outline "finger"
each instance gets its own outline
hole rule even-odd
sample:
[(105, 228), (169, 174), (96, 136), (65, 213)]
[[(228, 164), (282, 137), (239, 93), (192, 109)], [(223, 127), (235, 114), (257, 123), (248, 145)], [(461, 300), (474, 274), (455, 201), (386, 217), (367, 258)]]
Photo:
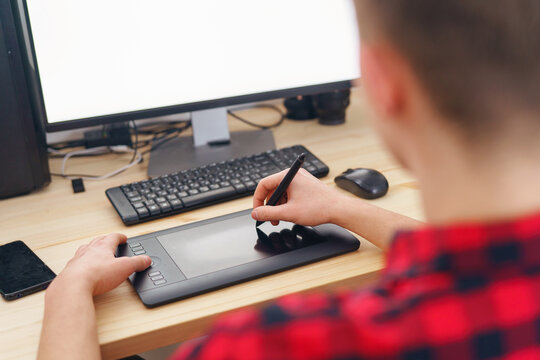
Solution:
[(278, 173), (265, 178), (260, 181), (255, 191), (253, 199), (253, 208), (255, 208), (264, 205), (264, 202), (270, 192), (273, 192), (277, 187), (285, 175), (287, 171), (285, 170)]
[(283, 205), (273, 206), (261, 206), (254, 209), (252, 213), (252, 217), (256, 220), (263, 221), (270, 221), (289, 220), (289, 208), (287, 204)]
[(115, 251), (119, 244), (125, 243), (127, 241), (127, 237), (123, 234), (116, 233), (112, 233), (105, 236), (102, 240), (103, 243), (109, 248), (114, 251)]
[(149, 267), (152, 261), (150, 257), (146, 255), (138, 255), (140, 256), (128, 257), (123, 257), (117, 258), (113, 265), (113, 271), (117, 272), (117, 273), (126, 278), (134, 272), (142, 271)]
[(88, 245), (85, 244), (85, 245), (80, 246), (77, 250), (75, 254), (75, 256), (79, 256), (82, 255), (88, 246)]
[[(269, 200), (274, 196), (275, 191), (272, 191), (267, 194), (267, 198), (265, 200), (265, 204), (268, 204)], [(277, 205), (285, 203), (284, 199), (286, 199), (286, 194), (284, 194), (277, 200), (279, 201), (275, 204)]]
[(299, 171), (300, 174), (309, 178), (311, 178), (318, 179), (310, 173), (310, 172), (303, 168), (300, 168)]
[(92, 240), (90, 241), (88, 245), (91, 246), (96, 243), (100, 241), (104, 238), (106, 237), (104, 236), (99, 236), (97, 237), (96, 237)]
[(274, 227), (275, 226), (279, 225), (279, 221), (271, 221), (271, 223)]

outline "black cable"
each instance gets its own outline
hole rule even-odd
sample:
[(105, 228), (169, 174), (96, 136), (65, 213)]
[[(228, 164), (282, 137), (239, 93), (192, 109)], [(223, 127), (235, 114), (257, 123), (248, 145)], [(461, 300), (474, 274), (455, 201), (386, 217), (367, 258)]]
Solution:
[(269, 129), (277, 127), (281, 125), (284, 121), (286, 116), (285, 114), (281, 109), (274, 105), (264, 104), (260, 104), (253, 107), (256, 108), (266, 108), (274, 110), (280, 114), (280, 118), (276, 123), (269, 125), (260, 125), (252, 122), (241, 117), (233, 112), (227, 109), (227, 113), (236, 119), (249, 125), (260, 129)]
[(75, 141), (70, 141), (62, 143), (52, 144), (54, 145), (49, 145), (50, 148), (56, 150), (63, 150), (69, 148), (76, 147), (80, 147), (85, 145), (85, 140), (73, 140)]
[(64, 178), (71, 177), (98, 177), (99, 175), (81, 174), (64, 174), (64, 175), (57, 173), (50, 173), (50, 175)]
[(129, 163), (130, 164), (134, 161), (137, 155), (138, 145), (138, 129), (136, 124), (134, 120), (131, 121), (131, 122), (135, 131), (135, 142), (133, 146), (133, 155)]
[(182, 127), (170, 129), (170, 133), (163, 135), (159, 137), (154, 137), (152, 140), (152, 147), (142, 152), (141, 154), (144, 155), (158, 148), (171, 140), (175, 139), (176, 138), (183, 132), (191, 127), (191, 122), (188, 122)]

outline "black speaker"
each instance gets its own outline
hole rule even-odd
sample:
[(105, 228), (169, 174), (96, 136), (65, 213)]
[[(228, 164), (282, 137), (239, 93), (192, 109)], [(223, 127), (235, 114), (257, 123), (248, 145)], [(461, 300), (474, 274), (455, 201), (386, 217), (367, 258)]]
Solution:
[(23, 61), (14, 14), (10, 0), (0, 0), (0, 198), (6, 198), (27, 193), (49, 183), (50, 179), (44, 126), (37, 120), (33, 113), (24, 71)]

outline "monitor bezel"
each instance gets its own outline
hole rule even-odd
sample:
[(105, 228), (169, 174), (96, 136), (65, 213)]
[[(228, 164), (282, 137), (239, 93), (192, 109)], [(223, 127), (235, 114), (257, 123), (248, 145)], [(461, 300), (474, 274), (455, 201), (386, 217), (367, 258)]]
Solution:
[(34, 114), (44, 126), (47, 132), (53, 132), (83, 128), (121, 122), (125, 122), (163, 116), (236, 105), (302, 95), (309, 95), (351, 88), (354, 84), (355, 79), (306, 86), (223, 98), (168, 106), (148, 109), (75, 119), (51, 123), (48, 121), (41, 82), (39, 72), (26, 0), (17, 0), (16, 13), (17, 25), (19, 29), (19, 39), (24, 48), (21, 48), (23, 55), (28, 85), (30, 89), (30, 96)]

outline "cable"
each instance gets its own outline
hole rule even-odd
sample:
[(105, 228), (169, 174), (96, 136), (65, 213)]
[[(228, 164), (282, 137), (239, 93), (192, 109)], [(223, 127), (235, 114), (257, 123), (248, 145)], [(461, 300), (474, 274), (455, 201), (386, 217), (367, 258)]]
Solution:
[[(84, 154), (97, 154), (102, 155), (111, 152), (111, 149), (116, 151), (120, 151), (124, 149), (128, 149), (127, 147), (119, 146), (114, 146), (110, 148), (105, 146), (93, 148), (78, 150), (70, 152), (65, 155), (63, 160), (60, 174), (52, 174), (56, 176), (61, 176), (67, 178), (72, 179), (80, 177), (86, 180), (103, 180), (109, 178), (118, 174), (139, 163), (142, 159), (142, 154), (136, 154), (134, 160), (118, 169), (104, 175), (99, 176), (89, 175), (77, 176), (81, 174), (66, 174), (65, 171), (67, 161), (72, 157), (77, 155)], [(132, 150), (135, 152), (137, 150)]]
[(75, 140), (73, 141), (69, 141), (67, 142), (50, 145), (49, 144), (49, 148), (56, 150), (63, 150), (67, 148), (84, 146), (85, 145), (85, 141), (83, 140)]
[(133, 146), (133, 155), (130, 161), (130, 163), (133, 163), (137, 155), (138, 145), (138, 129), (136, 124), (134, 120), (131, 121), (131, 122), (135, 131), (135, 142)]
[[(47, 148), (49, 154), (47, 155), (51, 158), (63, 158), (68, 153), (57, 150), (54, 148), (49, 147), (48, 150)], [(73, 157), (91, 157), (100, 156), (104, 154), (105, 154), (105, 152), (103, 153), (98, 153), (78, 154), (71, 156)], [(109, 149), (108, 153), (114, 153), (114, 151)]]
[[(166, 125), (176, 125), (182, 123), (186, 125), (179, 127), (168, 127), (158, 130), (140, 130), (136, 123), (132, 120), (132, 127), (134, 131), (135, 139), (132, 149), (133, 155), (129, 163), (114, 171), (104, 175), (74, 174), (65, 174), (66, 162), (72, 157), (94, 156), (98, 156), (109, 153), (120, 152), (125, 152), (123, 146), (115, 146), (109, 147), (105, 146), (93, 148), (78, 150), (66, 153), (59, 151), (66, 148), (84, 145), (84, 141), (75, 141), (62, 144), (56, 144), (56, 146), (49, 146), (48, 151), (51, 157), (63, 157), (62, 164), (61, 173), (51, 173), (51, 175), (70, 179), (77, 178), (82, 178), (88, 180), (101, 180), (109, 178), (118, 174), (141, 162), (142, 156), (162, 146), (166, 143), (176, 138), (183, 132), (191, 127), (191, 122), (180, 122), (166, 123)], [(274, 105), (264, 104), (260, 104), (253, 107), (272, 109), (280, 114), (280, 118), (276, 123), (269, 125), (259, 125), (243, 118), (228, 109), (227, 113), (236, 119), (256, 128), (263, 129), (271, 129), (279, 126), (285, 121), (285, 114), (281, 109)], [(152, 135), (152, 138), (139, 141), (139, 134), (148, 135)], [(151, 144), (151, 148), (139, 153), (139, 149), (149, 146)], [(163, 126), (163, 124), (149, 124), (142, 127), (149, 127), (154, 125)]]
[(241, 117), (230, 110), (227, 110), (227, 113), (236, 119), (249, 125), (260, 129), (269, 129), (277, 127), (281, 125), (284, 121), (286, 116), (285, 114), (281, 109), (274, 105), (264, 104), (260, 104), (253, 107), (256, 108), (266, 108), (274, 110), (280, 114), (280, 118), (276, 123), (269, 125), (260, 125), (252, 122)]
[[(84, 157), (99, 156), (110, 153), (124, 153), (130, 149), (123, 145), (117, 146), (105, 146), (86, 149), (77, 150), (65, 153), (59, 150), (70, 146), (60, 147), (48, 147), (49, 157), (63, 158), (62, 165), (60, 173), (51, 173), (51, 175), (70, 179), (81, 178), (88, 180), (101, 180), (109, 178), (116, 175), (141, 162), (143, 155), (161, 146), (165, 143), (175, 138), (181, 133), (192, 126), (190, 122), (181, 127), (175, 127), (162, 130), (148, 132), (154, 135), (151, 139), (139, 141), (139, 129), (135, 121), (131, 121), (135, 137), (132, 148), (133, 156), (128, 164), (114, 171), (104, 175), (78, 174), (66, 174), (66, 164), (69, 159), (73, 157)], [(148, 146), (153, 144), (152, 148), (140, 153), (138, 151), (140, 148)]]
[(183, 132), (191, 127), (191, 122), (187, 122), (183, 127), (180, 127), (169, 129), (167, 134), (153, 138), (151, 142), (152, 145), (151, 148), (146, 150), (142, 152), (142, 156), (158, 148), (171, 140), (176, 138)]

